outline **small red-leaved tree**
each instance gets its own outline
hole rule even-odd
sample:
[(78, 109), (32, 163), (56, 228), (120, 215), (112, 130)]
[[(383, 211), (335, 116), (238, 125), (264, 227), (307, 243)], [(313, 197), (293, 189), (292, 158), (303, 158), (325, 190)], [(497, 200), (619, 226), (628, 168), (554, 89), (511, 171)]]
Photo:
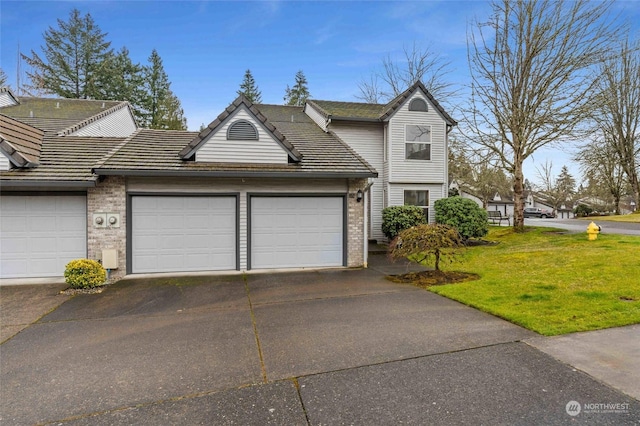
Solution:
[(461, 236), (457, 230), (449, 225), (439, 224), (425, 224), (423, 225), (418, 225), (403, 231), (392, 241), (389, 247), (389, 255), (394, 260), (405, 258), (417, 263), (421, 263), (433, 260), (435, 264), (435, 270), (440, 272), (440, 260), (452, 262), (464, 246), (464, 242)]

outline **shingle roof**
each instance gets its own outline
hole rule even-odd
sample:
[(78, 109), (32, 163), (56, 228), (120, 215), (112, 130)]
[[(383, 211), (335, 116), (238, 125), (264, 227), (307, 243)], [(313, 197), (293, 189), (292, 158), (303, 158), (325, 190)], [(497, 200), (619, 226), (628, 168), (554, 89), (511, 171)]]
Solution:
[(0, 115), (0, 149), (11, 158), (12, 162), (19, 167), (33, 167), (38, 165), (41, 151), (44, 133), (43, 131), (1, 114)]
[(59, 137), (49, 137), (45, 135), (40, 156), (40, 163), (37, 168), (27, 169), (15, 169), (0, 172), (0, 186), (18, 185), (31, 182), (53, 183), (58, 182), (64, 183), (71, 182), (90, 185), (98, 178), (92, 171), (92, 167), (124, 140), (123, 138), (87, 137), (68, 136), (63, 138)]
[(106, 101), (77, 99), (22, 97), (18, 97), (19, 105), (8, 106), (0, 108), (0, 113), (19, 120), (32, 126), (43, 130), (48, 133), (57, 133), (65, 130), (70, 127), (100, 114), (111, 108), (118, 106), (126, 106), (127, 102), (115, 101)]
[(450, 125), (456, 125), (457, 123), (433, 97), (422, 83), (418, 81), (405, 91), (385, 105), (379, 104), (317, 100), (309, 100), (306, 102), (310, 104), (326, 118), (330, 118), (333, 120), (355, 120), (378, 121), (384, 121), (392, 115), (404, 102), (408, 98), (418, 89), (422, 90), (425, 95), (430, 101), (436, 109)]
[(317, 176), (372, 177), (377, 175), (376, 171), (350, 148), (331, 133), (325, 133), (304, 113), (301, 107), (274, 105), (254, 105), (253, 107), (282, 135), (301, 156), (300, 162), (285, 164), (252, 164), (199, 162), (182, 160), (180, 154), (198, 134), (193, 132), (141, 129), (128, 138), (124, 144), (95, 170), (98, 174), (162, 175), (172, 173), (186, 175), (211, 175), (220, 176), (238, 174), (273, 176), (286, 176), (290, 175)]
[(374, 121), (378, 121), (380, 116), (384, 111), (385, 105), (365, 103), (336, 101), (314, 100), (308, 100), (307, 102), (317, 107), (316, 109), (323, 114), (325, 118), (340, 119), (368, 119)]
[(280, 133), (269, 121), (252, 102), (242, 95), (241, 95), (213, 121), (194, 138), (180, 153), (181, 158), (188, 158), (205, 142), (208, 136), (214, 132), (217, 128), (223, 124), (228, 117), (240, 107), (244, 105), (254, 116), (277, 140), (295, 161), (300, 161), (302, 155), (287, 140), (285, 136)]

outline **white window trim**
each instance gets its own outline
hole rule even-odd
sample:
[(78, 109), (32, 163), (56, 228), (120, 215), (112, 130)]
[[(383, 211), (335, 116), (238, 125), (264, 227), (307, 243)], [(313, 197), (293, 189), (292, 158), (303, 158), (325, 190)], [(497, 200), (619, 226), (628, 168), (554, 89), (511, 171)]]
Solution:
[[(432, 134), (433, 132), (432, 125), (423, 124), (406, 123), (404, 126), (404, 160), (411, 162), (429, 162), (433, 161), (432, 158)], [(429, 128), (429, 142), (411, 141), (407, 141), (407, 125), (427, 127)], [(429, 145), (429, 160), (417, 159), (411, 159), (407, 158), (407, 144), (420, 144)]]

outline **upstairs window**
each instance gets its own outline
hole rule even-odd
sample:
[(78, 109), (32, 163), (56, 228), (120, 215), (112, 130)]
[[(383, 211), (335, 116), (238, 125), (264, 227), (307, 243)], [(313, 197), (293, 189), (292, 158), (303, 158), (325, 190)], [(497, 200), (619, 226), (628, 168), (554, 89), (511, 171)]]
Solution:
[(415, 98), (410, 102), (409, 107), (409, 111), (418, 111), (427, 112), (428, 110), (427, 104), (425, 100), (419, 98)]
[(431, 160), (431, 126), (425, 125), (405, 125), (405, 158), (411, 160)]
[(238, 120), (230, 125), (227, 132), (227, 140), (259, 140), (257, 128), (253, 124), (248, 121), (244, 120)]

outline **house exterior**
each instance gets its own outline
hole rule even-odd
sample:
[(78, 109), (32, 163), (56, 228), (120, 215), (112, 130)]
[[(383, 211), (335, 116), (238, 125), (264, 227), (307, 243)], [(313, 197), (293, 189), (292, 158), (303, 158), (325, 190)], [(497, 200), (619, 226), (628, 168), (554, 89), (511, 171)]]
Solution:
[(423, 207), (430, 223), (435, 221), (434, 201), (448, 196), (448, 134), (457, 123), (430, 94), (422, 83), (418, 82), (386, 105), (314, 100), (309, 100), (305, 106), (305, 112), (322, 129), (346, 142), (371, 165), (378, 171), (378, 178), (369, 178), (370, 190), (370, 202), (367, 208), (369, 223), (368, 235), (373, 239), (385, 240), (382, 230), (382, 209), (388, 206), (411, 204)]
[(241, 95), (201, 132), (138, 129), (127, 102), (16, 97), (9, 89), (0, 90), (0, 279), (3, 284), (61, 277), (67, 261), (82, 257), (101, 260), (114, 279), (131, 274), (276, 270), (296, 268), (366, 267), (368, 237), (381, 238), (381, 207), (409, 203), (421, 205), (433, 221), (433, 202), (446, 195), (447, 134), (455, 123), (419, 82), (386, 106), (310, 100), (305, 107), (253, 104)]

